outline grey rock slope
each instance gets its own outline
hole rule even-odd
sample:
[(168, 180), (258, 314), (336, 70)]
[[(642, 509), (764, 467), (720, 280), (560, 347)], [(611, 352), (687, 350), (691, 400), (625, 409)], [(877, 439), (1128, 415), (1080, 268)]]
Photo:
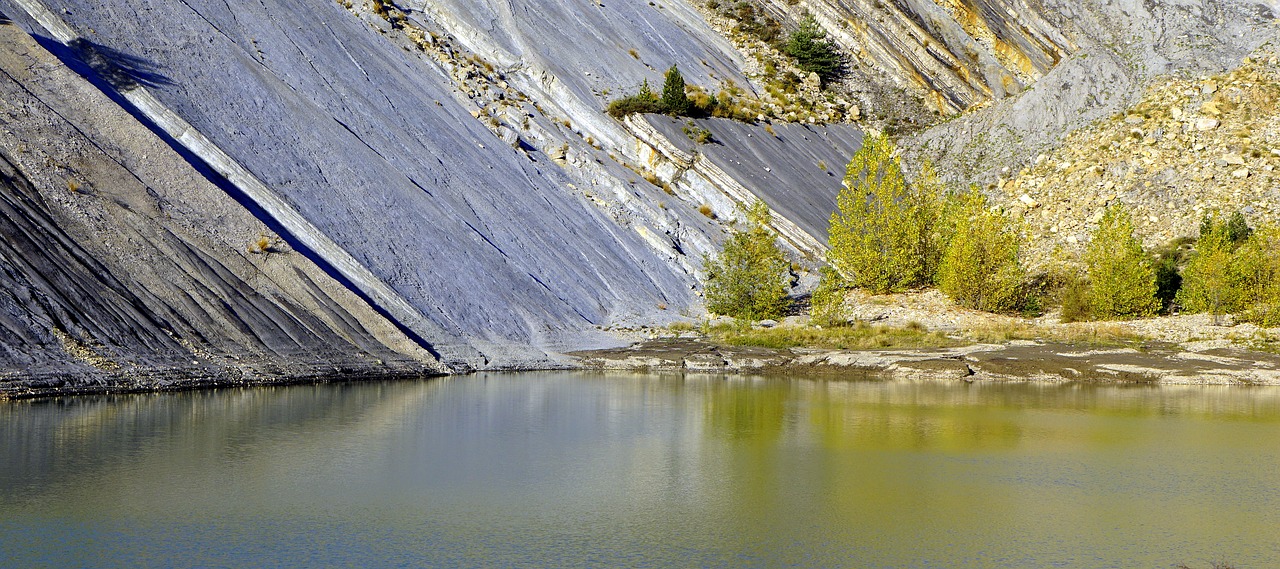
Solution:
[[(601, 112), (611, 100), (635, 92), (643, 80), (659, 90), (665, 69), (678, 65), (688, 84), (713, 93), (732, 84), (752, 94), (756, 88), (742, 70), (753, 65), (712, 29), (691, 3), (630, 1), (588, 4), (575, 0), (486, 0), (478, 2), (401, 2), (388, 13), (393, 41), (401, 29), (408, 45), (422, 48), (450, 72), (462, 104), (498, 133), (509, 133), (556, 159), (579, 187), (587, 188), (594, 202), (622, 224), (636, 227), (673, 264), (696, 274), (701, 255), (712, 252), (725, 233), (724, 222), (739, 218), (739, 207), (761, 196), (775, 211), (775, 227), (799, 255), (817, 260), (825, 249), (826, 226), (840, 182), (839, 172), (860, 144), (861, 130), (852, 124), (797, 126), (775, 124), (776, 132), (791, 131), (795, 136), (770, 134), (767, 125), (695, 120), (697, 128), (709, 128), (716, 135), (713, 144), (695, 145), (684, 129), (691, 123), (659, 117), (616, 120)], [(383, 19), (356, 2), (351, 9), (373, 26), (386, 25)], [(708, 208), (715, 219), (710, 222), (697, 212)]]
[(0, 26), (0, 397), (63, 393), (324, 379), (345, 376), (423, 375), (446, 371), (435, 358), (321, 269), (277, 240), (272, 232), (152, 133), (14, 25)]
[[(481, 356), (463, 363), (475, 366), (536, 365), (551, 350), (612, 342), (608, 337), (590, 335), (591, 326), (656, 320), (663, 307), (677, 312), (693, 305), (692, 278), (675, 270), (636, 234), (607, 218), (583, 196), (567, 189), (568, 179), (553, 164), (533, 162), (492, 134), (453, 100), (452, 84), (438, 68), (388, 42), (336, 3), (288, 1), (266, 3), (158, 2), (141, 1), (110, 4), (52, 1), (46, 6), (93, 42), (164, 79), (151, 81), (147, 90), (259, 179), (437, 325), (481, 350)], [(40, 27), (13, 7), (3, 9), (39, 34)]]

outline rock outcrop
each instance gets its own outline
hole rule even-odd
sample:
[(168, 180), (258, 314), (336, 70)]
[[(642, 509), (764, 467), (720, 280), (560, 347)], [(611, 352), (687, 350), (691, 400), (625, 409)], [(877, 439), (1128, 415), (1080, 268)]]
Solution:
[[(1196, 76), (1228, 71), (1259, 46), (1277, 36), (1276, 18), (1280, 16), (1280, 6), (1270, 0), (1189, 0), (1171, 1), (1129, 0), (1108, 1), (1040, 0), (1035, 13), (1066, 37), (1072, 46), (1055, 66), (1045, 69), (1030, 87), (1019, 96), (995, 100), (981, 108), (919, 134), (904, 142), (915, 159), (931, 158), (949, 179), (995, 185), (1000, 177), (1029, 165), (1036, 155), (1059, 145), (1066, 134), (1134, 105), (1149, 82), (1166, 75)], [(1022, 12), (1013, 0), (983, 3), (1008, 9), (990, 11), (1008, 16), (1009, 24), (1017, 24)]]

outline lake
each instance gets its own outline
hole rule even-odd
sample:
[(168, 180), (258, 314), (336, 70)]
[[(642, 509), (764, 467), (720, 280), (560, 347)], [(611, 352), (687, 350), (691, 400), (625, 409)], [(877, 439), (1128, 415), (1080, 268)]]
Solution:
[(441, 379), (0, 402), (0, 567), (334, 567), (1170, 567), (1228, 560), (1237, 568), (1280, 566), (1280, 388), (1017, 383), (837, 381), (555, 372), (481, 375)]

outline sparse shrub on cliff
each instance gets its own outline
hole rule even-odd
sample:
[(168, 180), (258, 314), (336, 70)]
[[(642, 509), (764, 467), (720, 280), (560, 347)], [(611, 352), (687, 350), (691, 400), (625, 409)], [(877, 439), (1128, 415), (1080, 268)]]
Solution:
[(933, 237), (939, 209), (936, 185), (924, 184), (912, 187), (906, 184), (893, 143), (883, 136), (867, 138), (848, 166), (844, 185), (837, 197), (837, 210), (830, 218), (828, 261), (838, 275), (850, 285), (877, 293), (900, 291), (930, 283), (933, 278), (930, 259), (938, 257), (929, 248), (937, 244)]
[(789, 264), (778, 247), (773, 232), (767, 227), (772, 218), (768, 207), (758, 200), (746, 210), (747, 227), (743, 229), (735, 227), (718, 256), (704, 258), (704, 266), (707, 276), (704, 293), (709, 311), (742, 319), (754, 320), (780, 317), (789, 304), (788, 291)]
[(628, 115), (640, 113), (662, 113), (666, 111), (659, 98), (652, 90), (646, 79), (642, 84), (638, 93), (624, 98), (612, 101), (609, 105), (607, 111), (610, 116), (620, 119)]
[(1151, 265), (1151, 260), (1144, 252), (1140, 241), (1136, 238), (1130, 216), (1123, 206), (1116, 204), (1106, 210), (1085, 252), (1084, 259), (1088, 271), (1089, 285), (1088, 296), (1091, 315), (1096, 318), (1135, 317), (1150, 316), (1158, 310), (1160, 303), (1156, 296), (1157, 289), (1155, 273)]
[(961, 306), (992, 312), (1010, 312), (1021, 308), (1026, 296), (1024, 292), (1026, 275), (1018, 260), (1020, 237), (1005, 216), (988, 209), (984, 196), (975, 188), (967, 194), (953, 198), (947, 214), (951, 235), (937, 272), (938, 288)]
[(691, 140), (698, 144), (705, 144), (711, 142), (713, 139), (712, 133), (707, 129), (699, 126), (690, 119), (682, 129), (686, 136)]
[(717, 97), (709, 94), (701, 88), (687, 85), (677, 67), (673, 65), (665, 74), (663, 88), (660, 96), (652, 90), (646, 78), (636, 94), (611, 101), (606, 110), (610, 116), (619, 119), (632, 114), (668, 114), (675, 116), (695, 117), (722, 116), (739, 120), (747, 120), (740, 113), (723, 110)]

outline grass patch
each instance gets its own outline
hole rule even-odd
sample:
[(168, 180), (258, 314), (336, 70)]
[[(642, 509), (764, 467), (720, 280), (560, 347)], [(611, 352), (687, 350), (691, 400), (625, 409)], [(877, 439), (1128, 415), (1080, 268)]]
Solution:
[(1019, 340), (1027, 340), (1090, 346), (1131, 346), (1143, 343), (1146, 338), (1114, 323), (1099, 322), (1079, 323), (1067, 326), (1049, 327), (1040, 327), (1020, 322), (1010, 322), (992, 324), (965, 330), (963, 336), (979, 343), (1002, 343)]
[(969, 343), (950, 338), (940, 332), (930, 332), (918, 325), (905, 328), (894, 328), (861, 323), (857, 325), (825, 328), (809, 327), (798, 328), (782, 327), (756, 329), (743, 325), (722, 325), (711, 328), (705, 332), (713, 342), (735, 346), (745, 346), (775, 349), (810, 348), (852, 350), (928, 348), (961, 346)]

